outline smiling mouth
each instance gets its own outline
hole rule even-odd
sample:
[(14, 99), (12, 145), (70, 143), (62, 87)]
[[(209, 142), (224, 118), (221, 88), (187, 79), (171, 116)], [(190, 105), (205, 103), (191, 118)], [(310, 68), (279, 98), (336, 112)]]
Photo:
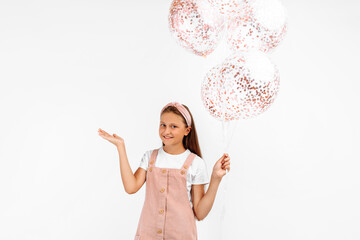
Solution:
[(165, 139), (172, 139), (172, 137), (166, 137), (164, 136)]

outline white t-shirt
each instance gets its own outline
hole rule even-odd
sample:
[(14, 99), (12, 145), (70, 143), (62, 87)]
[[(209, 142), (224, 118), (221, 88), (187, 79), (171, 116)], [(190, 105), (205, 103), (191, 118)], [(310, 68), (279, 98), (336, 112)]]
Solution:
[[(187, 191), (191, 207), (193, 206), (191, 199), (191, 186), (197, 184), (207, 184), (210, 182), (205, 161), (197, 155), (196, 156), (192, 163), (189, 167), (187, 171)], [(158, 154), (155, 163), (155, 167), (162, 168), (168, 168), (181, 169), (187, 158), (191, 152), (188, 148), (185, 152), (176, 155), (170, 154), (164, 151), (162, 146), (158, 152)], [(153, 150), (149, 150), (144, 153), (140, 163), (140, 167), (147, 170), (150, 158)]]

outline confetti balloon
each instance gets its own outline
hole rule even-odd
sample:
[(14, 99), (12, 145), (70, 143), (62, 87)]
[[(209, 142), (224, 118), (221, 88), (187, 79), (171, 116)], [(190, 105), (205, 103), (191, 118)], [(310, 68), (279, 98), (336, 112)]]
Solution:
[(287, 14), (285, 9), (279, 0), (246, 0), (244, 5), (242, 7), (241, 14), (237, 17), (229, 20), (227, 28), (227, 40), (232, 51), (246, 51), (252, 48), (267, 52), (279, 45), (287, 31)]
[(230, 56), (221, 64), (212, 68), (206, 75), (202, 83), (201, 92), (202, 100), (205, 107), (213, 117), (223, 121), (231, 120), (246, 119), (259, 115), (269, 108), (277, 96), (280, 82), (279, 73), (276, 67), (264, 53), (259, 51), (250, 51), (245, 53)]
[(221, 14), (226, 15), (230, 17), (236, 16), (240, 14), (241, 12), (241, 7), (244, 3), (243, 0), (208, 0), (215, 9)]
[(200, 56), (205, 56), (213, 52), (221, 39), (224, 27), (224, 18), (214, 10), (207, 0), (174, 0), (171, 5), (168, 19), (169, 21), (169, 27), (172, 34), (180, 45)]

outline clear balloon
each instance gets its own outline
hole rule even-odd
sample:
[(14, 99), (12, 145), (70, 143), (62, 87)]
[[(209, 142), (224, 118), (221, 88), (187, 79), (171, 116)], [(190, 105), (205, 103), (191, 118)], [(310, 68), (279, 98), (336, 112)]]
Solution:
[(174, 0), (171, 5), (168, 19), (169, 21), (169, 28), (172, 34), (180, 45), (199, 56), (204, 56), (208, 55), (215, 50), (223, 34), (224, 26), (224, 17), (220, 15), (215, 11), (207, 0)]
[(265, 53), (258, 51), (243, 52), (245, 53), (230, 56), (221, 64), (211, 69), (206, 75), (202, 83), (201, 92), (202, 100), (205, 107), (212, 116), (222, 121), (245, 119), (251, 118), (260, 114), (267, 110), (275, 100), (279, 89), (280, 83), (279, 73), (276, 66), (270, 60)]
[(287, 31), (287, 12), (279, 0), (246, 0), (238, 17), (230, 19), (229, 20), (227, 28), (227, 40), (232, 51), (246, 51), (249, 49), (257, 49), (264, 52), (268, 52), (278, 46), (283, 39)]

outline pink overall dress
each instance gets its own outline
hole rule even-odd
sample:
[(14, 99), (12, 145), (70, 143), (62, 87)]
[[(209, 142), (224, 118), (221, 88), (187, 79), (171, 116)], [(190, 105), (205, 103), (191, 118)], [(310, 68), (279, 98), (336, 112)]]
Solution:
[(163, 168), (154, 167), (159, 148), (152, 151), (148, 169), (146, 176), (146, 194), (145, 199), (138, 225), (135, 240), (197, 240), (197, 231), (196, 227), (195, 216), (188, 197), (186, 184), (188, 167), (190, 166), (196, 155), (192, 153), (188, 156), (181, 169)]

